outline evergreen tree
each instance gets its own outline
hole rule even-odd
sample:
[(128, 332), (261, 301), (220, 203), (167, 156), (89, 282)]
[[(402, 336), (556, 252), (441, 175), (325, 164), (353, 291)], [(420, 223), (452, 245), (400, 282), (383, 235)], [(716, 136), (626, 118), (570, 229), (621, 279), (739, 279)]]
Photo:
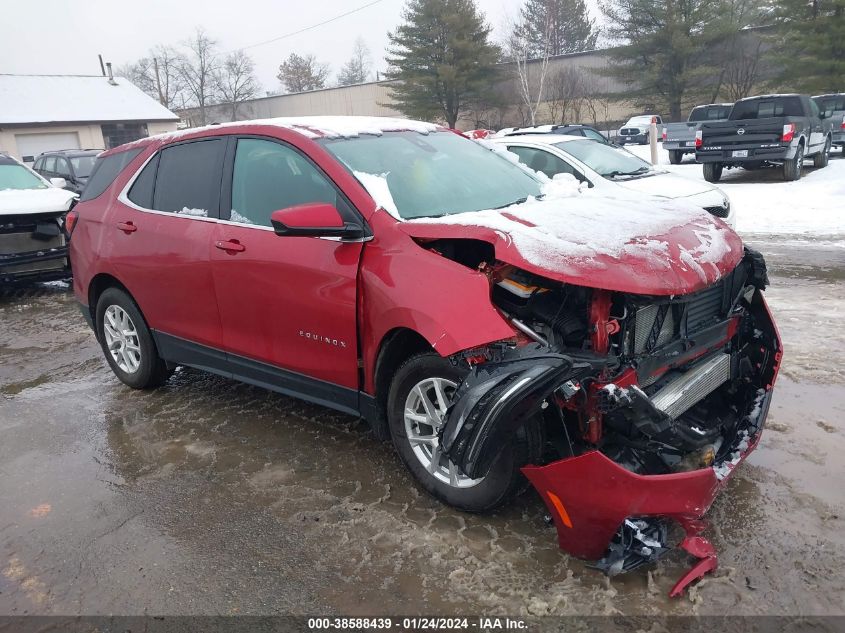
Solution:
[(499, 50), (489, 39), (491, 28), (486, 25), (473, 0), (409, 0), (403, 14), (404, 23), (389, 35), (390, 43), (387, 61), (390, 67), (385, 77), (400, 82), (390, 88), (396, 107), (410, 117), (425, 119), (442, 119), (453, 128), (460, 116), (486, 97), (495, 83)]
[(778, 81), (779, 85), (787, 89), (813, 94), (845, 91), (845, 0), (775, 0), (775, 16), (778, 26), (775, 37), (776, 60), (783, 69)]
[(723, 34), (720, 16), (725, 7), (721, 0), (607, 0), (600, 5), (606, 17), (606, 33), (621, 46), (610, 51), (612, 63), (608, 73), (619, 78), (632, 88), (626, 95), (641, 103), (658, 102), (657, 105), (668, 109), (671, 120), (683, 120), (682, 110), (687, 98), (692, 94), (704, 94), (713, 71), (706, 63), (708, 51)]
[(289, 93), (296, 93), (315, 90), (325, 87), (325, 83), (329, 73), (328, 66), (317, 61), (313, 54), (301, 55), (292, 52), (287, 59), (280, 64), (277, 77)]
[(548, 35), (548, 55), (552, 56), (575, 52), (594, 50), (599, 32), (594, 25), (595, 21), (589, 16), (585, 0), (527, 0), (521, 11), (521, 15), (527, 38), (531, 45), (530, 54), (531, 58), (537, 58), (543, 55), (545, 39)]

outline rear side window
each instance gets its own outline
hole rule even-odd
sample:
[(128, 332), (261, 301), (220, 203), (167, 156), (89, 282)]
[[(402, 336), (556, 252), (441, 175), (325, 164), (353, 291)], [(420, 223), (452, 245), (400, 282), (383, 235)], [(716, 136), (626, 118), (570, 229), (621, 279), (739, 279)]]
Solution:
[[(88, 181), (87, 184), (80, 197), (80, 201), (87, 201), (98, 197), (111, 185), (119, 174), (142, 150), (142, 148), (125, 151), (102, 158), (98, 158), (91, 176)], [(47, 161), (52, 160), (48, 157)]]
[(737, 102), (733, 107), (730, 116), (730, 120), (760, 119), (766, 118), (789, 116), (803, 116), (804, 113), (800, 97), (781, 97), (766, 99), (755, 99)]
[(44, 159), (43, 169), (48, 172), (54, 172), (55, 170), (56, 159), (54, 156), (50, 156)]
[(219, 208), (219, 198), (225, 140), (220, 138), (188, 142), (161, 150), (153, 195), (153, 209), (161, 211), (179, 213), (201, 217), (217, 217)]

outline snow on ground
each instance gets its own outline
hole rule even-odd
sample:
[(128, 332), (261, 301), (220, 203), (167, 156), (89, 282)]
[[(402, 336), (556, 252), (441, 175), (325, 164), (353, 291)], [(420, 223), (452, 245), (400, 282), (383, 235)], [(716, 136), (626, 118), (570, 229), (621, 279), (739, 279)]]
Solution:
[[(798, 240), (831, 238), (845, 250), (845, 157), (840, 149), (832, 153), (829, 165), (821, 169), (812, 168), (812, 161), (806, 161), (801, 181), (783, 182), (779, 168), (748, 171), (741, 169), (726, 170), (717, 186), (728, 195), (737, 214), (737, 232), (744, 237), (763, 236), (793, 237)], [(687, 178), (703, 180), (702, 166), (694, 162), (693, 156), (687, 155), (681, 165), (670, 165), (667, 151), (658, 147), (659, 166)], [(625, 146), (628, 150), (648, 161), (650, 156), (649, 146)]]

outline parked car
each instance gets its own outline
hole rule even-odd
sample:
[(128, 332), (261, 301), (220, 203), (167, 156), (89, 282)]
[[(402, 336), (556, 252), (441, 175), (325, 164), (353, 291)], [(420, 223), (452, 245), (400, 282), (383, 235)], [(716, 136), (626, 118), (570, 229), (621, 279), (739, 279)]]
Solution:
[(733, 106), (731, 103), (699, 105), (692, 109), (686, 122), (665, 124), (662, 134), (662, 148), (668, 151), (671, 164), (681, 164), (684, 154), (694, 154), (696, 133), (703, 122), (727, 120)]
[(546, 134), (565, 135), (585, 137), (606, 144), (611, 144), (611, 140), (594, 127), (582, 124), (562, 124), (560, 125), (547, 125), (519, 128), (507, 128), (502, 130), (495, 135), (496, 137), (522, 135)]
[[(310, 117), (234, 123), (139, 140), (102, 153), (74, 215), (70, 244), (75, 293), (116, 377), (138, 390), (163, 384), (177, 365), (192, 366), (367, 418), (378, 438), (391, 438), (404, 464), (427, 492), (467, 512), (492, 509), (522, 489), (525, 475), (546, 502), (558, 528), (561, 547), (614, 573), (650, 561), (670, 547), (665, 526), (671, 518), (691, 536), (701, 531), (701, 518), (734, 469), (758, 443), (779, 363), (782, 346), (761, 292), (767, 284), (764, 260), (722, 222), (692, 206), (679, 211), (672, 201), (616, 199), (552, 191), (520, 164), (444, 128), (406, 120), (359, 117)], [(700, 537), (684, 540), (682, 547), (714, 563), (712, 547)]]
[(80, 150), (61, 150), (42, 153), (34, 160), (33, 169), (46, 178), (64, 178), (66, 182), (66, 189), (78, 194), (84, 189), (92, 170), (97, 156), (102, 150), (92, 149)]
[(831, 141), (833, 146), (840, 147), (845, 153), (845, 93), (814, 96), (813, 100), (825, 117), (830, 119), (831, 123)]
[(657, 131), (658, 138), (662, 137), (662, 131), (663, 125), (662, 118), (658, 115), (652, 115), (641, 115), (630, 118), (627, 123), (620, 128), (618, 132), (616, 142), (622, 146), (629, 143), (642, 144), (648, 144), (652, 119), (656, 119)]
[(51, 183), (9, 155), (0, 152), (0, 284), (61, 279), (69, 277), (68, 258), (65, 231), (65, 216), (77, 195), (62, 188), (65, 184), (62, 179), (56, 179)]
[(704, 178), (710, 182), (718, 182), (725, 168), (743, 167), (749, 170), (767, 166), (781, 166), (784, 180), (791, 181), (800, 179), (804, 159), (813, 157), (814, 167), (825, 167), (828, 163), (832, 139), (830, 119), (824, 118), (816, 103), (806, 95), (784, 94), (750, 97), (736, 102), (727, 121), (704, 123), (696, 134), (696, 161), (703, 163)]
[(621, 190), (672, 199), (681, 199), (697, 205), (735, 228), (735, 212), (731, 207), (729, 198), (719, 189), (707, 183), (683, 177), (655, 167), (624, 149), (605, 145), (587, 139), (565, 135), (529, 136), (525, 135), (491, 139), (491, 141), (504, 146), (519, 157), (520, 161), (533, 170), (540, 172), (551, 178), (558, 174), (568, 173), (602, 193), (613, 195)]

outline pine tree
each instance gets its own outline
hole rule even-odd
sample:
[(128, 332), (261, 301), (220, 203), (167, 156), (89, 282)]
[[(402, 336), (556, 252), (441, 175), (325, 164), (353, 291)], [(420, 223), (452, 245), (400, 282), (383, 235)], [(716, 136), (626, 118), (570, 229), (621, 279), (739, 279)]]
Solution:
[(575, 52), (594, 50), (599, 32), (594, 26), (595, 21), (590, 17), (584, 0), (527, 0), (521, 11), (521, 15), (528, 40), (533, 43), (530, 52), (532, 58), (537, 58), (544, 53), (544, 40), (548, 32), (548, 55), (552, 56)]
[(814, 94), (845, 91), (845, 0), (784, 0), (776, 0), (775, 15), (778, 25), (775, 37), (777, 54), (776, 59), (782, 67), (782, 72), (778, 79), (779, 86), (786, 89)]
[(600, 6), (606, 18), (607, 34), (621, 46), (610, 51), (613, 66), (607, 71), (628, 84), (631, 90), (625, 95), (640, 103), (657, 102), (658, 107), (667, 107), (672, 121), (682, 120), (682, 108), (691, 93), (704, 93), (713, 70), (707, 66), (707, 53), (718, 38), (723, 36), (721, 16), (725, 4), (717, 0), (607, 0)]
[(301, 55), (292, 52), (287, 59), (280, 64), (277, 77), (289, 93), (295, 93), (315, 90), (325, 87), (325, 82), (329, 73), (328, 66), (317, 61), (313, 54)]
[(450, 127), (454, 127), (461, 115), (487, 96), (495, 82), (499, 49), (490, 40), (491, 29), (484, 21), (473, 0), (408, 0), (403, 15), (404, 23), (389, 35), (390, 43), (387, 60), (390, 67), (385, 77), (400, 82), (391, 87), (395, 106), (404, 114), (416, 118), (445, 120)]

